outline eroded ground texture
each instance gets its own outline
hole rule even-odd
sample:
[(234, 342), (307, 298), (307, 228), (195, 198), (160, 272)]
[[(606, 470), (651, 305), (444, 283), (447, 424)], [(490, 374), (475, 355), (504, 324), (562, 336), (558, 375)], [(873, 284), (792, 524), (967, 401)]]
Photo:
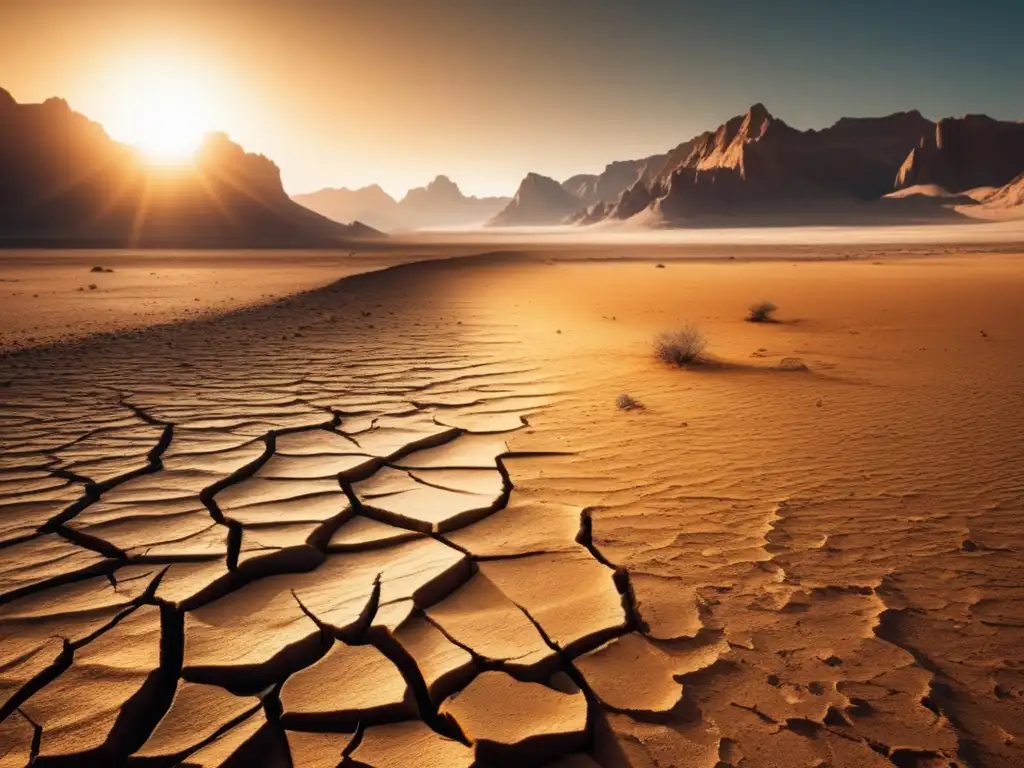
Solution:
[[(799, 766), (1006, 766), (1020, 764), (1021, 676), (1020, 448), (1001, 432), (978, 437), (974, 461), (990, 480), (967, 495), (937, 447), (935, 466), (907, 473), (900, 456), (868, 453), (857, 441), (890, 430), (889, 451), (900, 447), (898, 411), (879, 413), (841, 434), (821, 415), (835, 400), (885, 398), (870, 382), (764, 370), (769, 394), (738, 405), (718, 374), (666, 386), (645, 354), (628, 363), (648, 377), (647, 412), (623, 415), (588, 390), (620, 386), (594, 354), (567, 365), (561, 329), (524, 324), (536, 312), (512, 299), (496, 303), (487, 291), (508, 277), (499, 267), (425, 264), (357, 277), (282, 303), (213, 320), (8, 356), (0, 370), (0, 766), (541, 766), (624, 768)], [(770, 415), (799, 398), (808, 443), (778, 441)], [(936, 399), (934, 420), (967, 420), (978, 387), (966, 381), (953, 391), (963, 410)], [(736, 444), (727, 457), (700, 423), (702, 402)], [(692, 387), (697, 392), (682, 416), (667, 404)], [(535, 281), (557, 267), (532, 265)], [(939, 440), (943, 429), (927, 427), (922, 438)]]

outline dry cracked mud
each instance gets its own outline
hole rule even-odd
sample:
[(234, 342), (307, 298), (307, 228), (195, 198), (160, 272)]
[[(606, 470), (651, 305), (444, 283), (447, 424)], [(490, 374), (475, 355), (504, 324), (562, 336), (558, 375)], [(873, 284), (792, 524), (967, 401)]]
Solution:
[[(970, 642), (998, 643), (1020, 635), (1009, 587), (971, 606), (985, 621), (964, 622), (961, 597), (975, 573), (970, 564), (957, 568), (945, 600), (927, 615), (900, 597), (911, 586), (872, 549), (872, 514), (887, 515), (886, 500), (814, 501), (684, 494), (664, 456), (653, 460), (655, 502), (671, 501), (691, 516), (667, 530), (634, 506), (629, 487), (605, 488), (606, 506), (573, 503), (573, 484), (595, 468), (615, 468), (607, 440), (592, 458), (557, 442), (551, 427), (533, 431), (530, 420), (563, 397), (564, 377), (549, 376), (532, 361), (513, 323), (456, 293), (439, 298), (423, 282), (460, 279), (458, 265), (419, 264), (356, 277), (277, 304), (200, 322), (19, 352), (0, 360), (4, 388), (0, 416), (0, 766), (79, 766), (550, 766), (607, 768), (1010, 765), (1019, 752), (1008, 729), (1002, 749), (970, 737), (972, 710), (957, 704), (971, 684), (954, 666), (970, 656)], [(969, 562), (985, 560), (1009, 585), (1020, 570), (992, 539), (997, 517), (1021, 511), (1008, 502), (966, 530), (948, 517), (909, 507), (901, 551), (917, 559), (949, 556), (936, 542), (962, 538)], [(996, 695), (1019, 714), (1022, 686), (1020, 666), (968, 672), (996, 676)], [(966, 649), (946, 665), (919, 651), (922, 633), (947, 632)], [(826, 540), (818, 532), (823, 517), (834, 527)]]

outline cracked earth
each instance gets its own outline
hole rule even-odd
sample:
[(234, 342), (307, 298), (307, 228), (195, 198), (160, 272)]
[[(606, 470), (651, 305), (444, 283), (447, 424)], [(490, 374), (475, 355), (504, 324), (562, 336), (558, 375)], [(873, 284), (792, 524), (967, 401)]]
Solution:
[[(280, 303), (219, 318), (16, 353), (0, 364), (0, 766), (559, 766), (575, 768), (1014, 765), (1021, 755), (1014, 730), (1022, 718), (1018, 599), (1021, 487), (1012, 469), (976, 494), (964, 514), (894, 480), (880, 493), (846, 494), (846, 481), (825, 471), (760, 496), (736, 479), (754, 477), (767, 485), (785, 461), (800, 468), (806, 456), (737, 455), (727, 470), (695, 431), (686, 460), (658, 451), (660, 427), (646, 427), (643, 442), (596, 408), (570, 366), (552, 367), (510, 305), (496, 311), (479, 282), (503, 278), (499, 267), (419, 264), (349, 279)], [(873, 454), (836, 471), (847, 476), (886, 464)], [(996, 434), (989, 449), (1003, 461), (1015, 451)]]

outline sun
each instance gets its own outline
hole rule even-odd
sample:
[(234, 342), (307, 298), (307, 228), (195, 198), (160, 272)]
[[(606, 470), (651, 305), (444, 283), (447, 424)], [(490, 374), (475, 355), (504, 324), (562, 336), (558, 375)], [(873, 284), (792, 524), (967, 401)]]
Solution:
[(118, 79), (114, 114), (106, 126), (113, 137), (138, 149), (147, 162), (158, 165), (180, 165), (190, 162), (206, 133), (212, 129), (212, 106), (201, 77), (180, 71), (169, 65), (144, 67), (136, 71), (123, 73)]

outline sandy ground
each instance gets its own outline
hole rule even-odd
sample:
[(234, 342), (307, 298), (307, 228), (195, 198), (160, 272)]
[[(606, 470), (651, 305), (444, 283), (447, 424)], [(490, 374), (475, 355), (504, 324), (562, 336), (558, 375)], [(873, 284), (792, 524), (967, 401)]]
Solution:
[[(224, 312), (271, 301), (330, 283), (346, 276), (407, 261), (416, 254), (326, 252), (232, 251), (189, 252), (157, 251), (0, 251), (0, 294), (3, 306), (3, 320), (0, 324), (0, 350), (42, 345), (98, 333), (128, 330)], [(92, 272), (95, 266), (111, 272)]]
[[(129, 755), (158, 764), (306, 766), (744, 766), (1015, 766), (1024, 761), (1021, 595), (1024, 495), (1023, 259), (1013, 248), (900, 247), (835, 248), (674, 252), (556, 247), (402, 266), (359, 275), (283, 300), (178, 324), (15, 352), (0, 360), (0, 740), (11, 765), (121, 765)], [(705, 362), (679, 369), (654, 359), (652, 337), (690, 321), (709, 339)], [(744, 323), (746, 305), (763, 297), (779, 305), (776, 324)], [(643, 404), (632, 411), (615, 407), (622, 392)]]
[(1008, 248), (1024, 250), (1024, 245), (1007, 246), (1007, 236), (1024, 244), (1024, 228), (995, 225), (933, 227), (803, 228), (696, 230), (689, 232), (604, 235), (592, 242), (579, 239), (579, 232), (561, 227), (546, 234), (517, 234), (481, 232), (424, 234), (409, 242), (396, 241), (358, 252), (254, 250), (248, 251), (0, 251), (0, 297), (2, 301), (0, 353), (28, 347), (40, 347), (97, 334), (137, 330), (151, 326), (216, 316), (239, 309), (261, 305), (326, 285), (344, 277), (407, 262), (465, 257), (485, 252), (516, 253), (527, 259), (766, 259), (825, 260), (944, 256), (955, 255), (969, 248), (972, 253), (1005, 253)]

